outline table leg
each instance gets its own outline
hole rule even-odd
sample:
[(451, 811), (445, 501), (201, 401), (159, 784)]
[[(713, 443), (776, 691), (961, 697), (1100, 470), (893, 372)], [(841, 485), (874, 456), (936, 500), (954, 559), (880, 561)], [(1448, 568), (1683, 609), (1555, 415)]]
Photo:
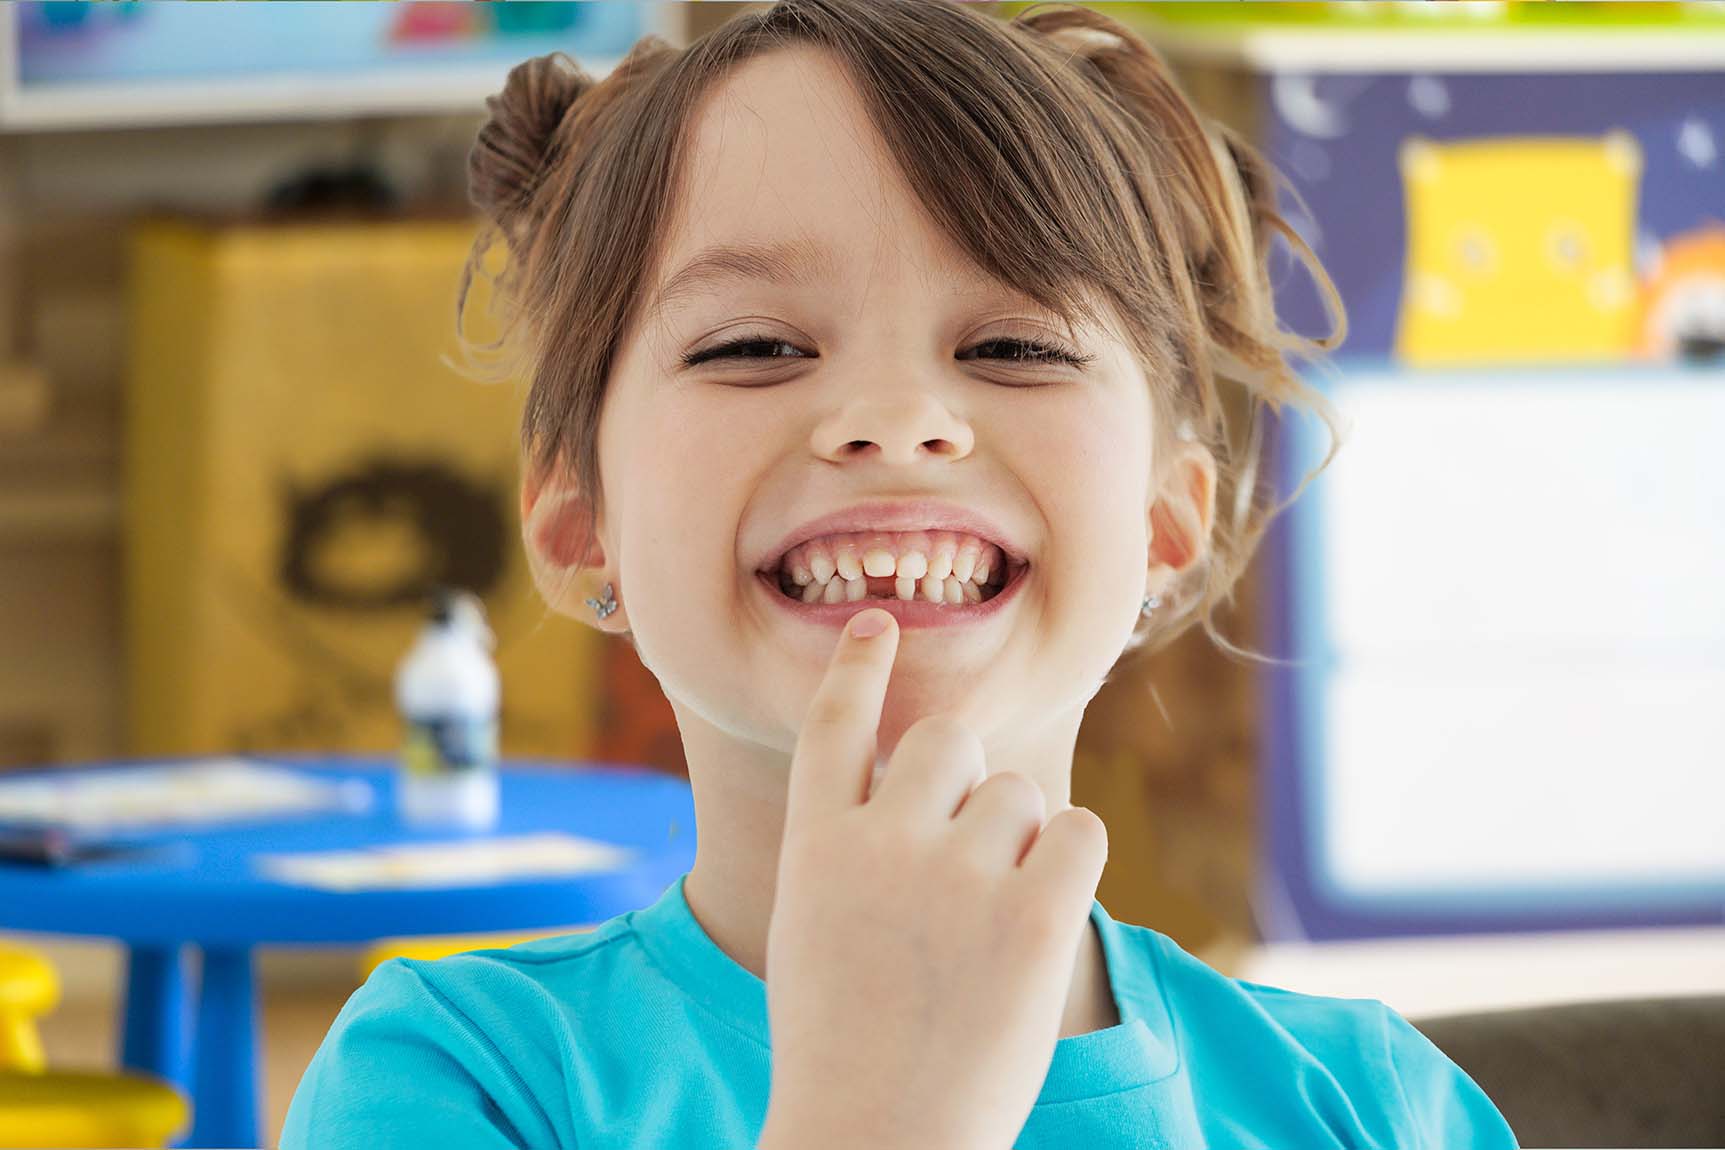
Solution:
[(203, 977), (198, 1011), (193, 1128), (188, 1147), (258, 1147), (264, 1145), (258, 1125), (259, 1082), (257, 1077), (258, 1007), (250, 948), (206, 946), (203, 951)]
[(140, 1070), (167, 1080), (184, 1090), (189, 1089), (189, 1029), (187, 1011), (187, 985), (183, 949), (179, 946), (133, 946), (128, 950), (122, 1045), (118, 1062), (125, 1068)]

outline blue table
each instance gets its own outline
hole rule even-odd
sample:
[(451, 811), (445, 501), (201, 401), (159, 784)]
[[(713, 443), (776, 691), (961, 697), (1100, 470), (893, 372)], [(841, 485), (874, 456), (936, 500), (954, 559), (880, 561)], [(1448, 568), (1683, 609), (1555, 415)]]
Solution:
[[(252, 953), (259, 945), (356, 945), (387, 937), (536, 930), (598, 922), (651, 903), (694, 862), (695, 831), (693, 798), (687, 781), (643, 768), (579, 763), (508, 763), (501, 774), (501, 819), (491, 836), (560, 831), (639, 849), (631, 864), (615, 872), (444, 888), (342, 892), (287, 885), (254, 872), (254, 854), (333, 850), (486, 837), (472, 832), (425, 830), (404, 825), (395, 818), (395, 771), (387, 760), (276, 758), (272, 762), (365, 781), (377, 792), (371, 811), (273, 822), (232, 823), (217, 829), (138, 838), (161, 849), (148, 856), (86, 862), (64, 870), (0, 861), (0, 928), (119, 939), (128, 946), (124, 1026), (119, 1062), (177, 1083), (194, 1101), (194, 1125), (186, 1146), (254, 1147), (266, 1144), (259, 1131), (258, 1024)], [(183, 964), (187, 944), (202, 949), (202, 985), (192, 997)]]

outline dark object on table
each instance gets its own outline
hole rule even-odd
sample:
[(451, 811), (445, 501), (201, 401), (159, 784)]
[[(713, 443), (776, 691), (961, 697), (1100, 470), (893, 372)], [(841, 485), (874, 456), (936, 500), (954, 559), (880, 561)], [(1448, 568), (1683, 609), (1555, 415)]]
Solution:
[(305, 214), (335, 211), (390, 212), (399, 208), (401, 196), (382, 171), (369, 163), (359, 162), (353, 164), (306, 168), (282, 180), (268, 190), (265, 208), (273, 215)]
[(0, 828), (0, 863), (22, 863), (57, 867), (134, 852), (140, 848), (126, 844), (97, 842), (80, 839), (61, 827), (35, 827), (15, 828)]
[(1709, 364), (1725, 362), (1725, 333), (1697, 333), (1684, 335), (1679, 342), (1680, 358), (1685, 362), (1699, 364)]
[(1418, 1020), (1413, 1023), (1472, 1077), (1499, 1108), (1523, 1147), (1725, 1147), (1725, 996), (1582, 1003)]

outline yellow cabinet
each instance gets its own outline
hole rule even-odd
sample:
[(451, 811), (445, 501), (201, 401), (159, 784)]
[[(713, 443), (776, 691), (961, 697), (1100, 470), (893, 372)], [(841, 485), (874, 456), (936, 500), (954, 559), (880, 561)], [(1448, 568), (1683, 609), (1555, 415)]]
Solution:
[[(418, 629), (427, 589), (442, 582), (480, 593), (496, 633), (504, 689), (500, 734), (505, 754), (577, 756), (591, 751), (598, 714), (599, 635), (545, 610), (527, 572), (518, 523), (518, 416), (525, 385), (474, 383), (443, 361), (459, 361), (454, 308), (459, 273), (478, 223), (462, 218), (304, 223), (218, 222), (159, 217), (140, 221), (131, 237), (125, 483), (129, 735), (134, 754), (393, 750), (400, 737), (392, 696), (392, 671)], [(468, 336), (482, 342), (495, 337), (482, 282), (468, 301)]]

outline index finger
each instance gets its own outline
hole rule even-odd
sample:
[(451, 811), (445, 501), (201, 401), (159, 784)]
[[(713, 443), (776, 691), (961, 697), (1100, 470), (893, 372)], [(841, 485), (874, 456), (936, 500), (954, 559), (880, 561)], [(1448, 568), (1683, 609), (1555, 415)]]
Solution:
[[(896, 619), (882, 608), (867, 608), (850, 617), (807, 710), (792, 759), (788, 786), (786, 824), (860, 805), (866, 798), (877, 747), (877, 731), (898, 640)], [(878, 619), (885, 622), (882, 631), (862, 638), (854, 632)]]

